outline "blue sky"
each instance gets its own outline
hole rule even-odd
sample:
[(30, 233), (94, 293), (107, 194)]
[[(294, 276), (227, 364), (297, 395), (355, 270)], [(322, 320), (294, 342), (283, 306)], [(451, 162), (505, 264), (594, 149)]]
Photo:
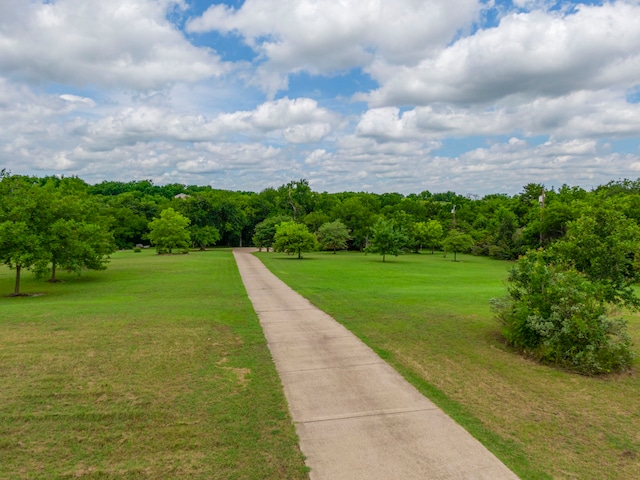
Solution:
[(576, 2), (539, 0), (256, 0), (217, 2), (197, 0), (6, 0), (0, 3), (0, 166), (18, 174), (79, 176), (87, 181), (152, 179), (155, 183), (207, 184), (217, 188), (257, 191), (304, 177), (317, 191), (436, 192), (452, 190), (461, 194), (518, 193), (527, 183), (592, 187), (620, 178), (640, 178), (640, 1)]

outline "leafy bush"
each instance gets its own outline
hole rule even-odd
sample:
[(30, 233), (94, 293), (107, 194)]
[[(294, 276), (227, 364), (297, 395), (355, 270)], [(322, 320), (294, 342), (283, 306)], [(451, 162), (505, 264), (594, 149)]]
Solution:
[(626, 324), (621, 318), (609, 318), (609, 304), (603, 299), (600, 288), (583, 274), (572, 268), (558, 266), (549, 262), (544, 252), (537, 251), (520, 258), (519, 263), (510, 271), (507, 297), (493, 300), (492, 307), (503, 326), (503, 333), (508, 343), (521, 351), (532, 355), (542, 361), (558, 364), (583, 374), (591, 375), (623, 370), (630, 367), (635, 356), (631, 350), (631, 341), (626, 331)]

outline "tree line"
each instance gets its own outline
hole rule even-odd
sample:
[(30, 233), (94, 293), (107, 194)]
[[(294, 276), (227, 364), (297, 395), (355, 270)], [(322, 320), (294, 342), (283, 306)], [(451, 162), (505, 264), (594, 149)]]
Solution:
[[(640, 181), (626, 180), (611, 182), (590, 191), (564, 185), (558, 189), (528, 183), (517, 195), (492, 194), (481, 197), (450, 192), (436, 193), (425, 191), (415, 194), (351, 192), (330, 193), (313, 191), (306, 180), (295, 180), (276, 188), (266, 188), (260, 192), (230, 191), (201, 186), (174, 184), (159, 186), (149, 180), (125, 182), (109, 181), (91, 185), (76, 177), (34, 177), (13, 175), (3, 170), (1, 174), (2, 197), (0, 207), (1, 220), (17, 221), (15, 208), (22, 209), (25, 218), (32, 218), (32, 224), (53, 225), (51, 218), (65, 219), (68, 226), (75, 222), (85, 225), (101, 226), (118, 250), (149, 243), (152, 221), (161, 217), (162, 212), (170, 208), (188, 220), (189, 248), (203, 248), (214, 246), (247, 246), (272, 247), (276, 225), (286, 220), (306, 226), (308, 231), (328, 240), (321, 244), (328, 249), (364, 250), (374, 242), (375, 237), (392, 239), (387, 249), (382, 245), (383, 254), (440, 249), (447, 245), (449, 251), (466, 252), (502, 259), (515, 259), (530, 250), (548, 246), (566, 235), (569, 224), (595, 210), (615, 211), (636, 223), (640, 222)], [(335, 235), (336, 221), (349, 231), (339, 242)], [(61, 219), (55, 228), (63, 228)], [(29, 209), (39, 212), (30, 216)]]

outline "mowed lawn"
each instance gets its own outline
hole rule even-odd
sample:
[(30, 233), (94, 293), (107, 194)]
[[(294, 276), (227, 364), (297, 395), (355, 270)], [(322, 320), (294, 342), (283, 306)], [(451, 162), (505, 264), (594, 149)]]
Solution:
[[(426, 395), (437, 403), (524, 479), (546, 478), (565, 479), (623, 479), (640, 478), (640, 380), (637, 360), (634, 372), (595, 378), (581, 376), (538, 364), (514, 354), (503, 343), (489, 307), (489, 299), (505, 294), (504, 281), (511, 263), (460, 254), (458, 264), (438, 253), (390, 257), (383, 264), (380, 256), (357, 253), (308, 253), (302, 261), (284, 255), (264, 252), (258, 256), (273, 272), (317, 306), (329, 313), (367, 343)], [(640, 319), (635, 315), (627, 315), (636, 350), (640, 350)]]
[(281, 387), (261, 329), (243, 287), (231, 251), (193, 252), (189, 255), (159, 256), (147, 249), (141, 253), (123, 252), (115, 253), (106, 272), (88, 272), (80, 278), (62, 274), (63, 283), (53, 284), (34, 280), (30, 272), (23, 275), (22, 292), (42, 294), (33, 297), (7, 298), (13, 290), (14, 272), (0, 267), (0, 479), (114, 478), (281, 479), (308, 478)]

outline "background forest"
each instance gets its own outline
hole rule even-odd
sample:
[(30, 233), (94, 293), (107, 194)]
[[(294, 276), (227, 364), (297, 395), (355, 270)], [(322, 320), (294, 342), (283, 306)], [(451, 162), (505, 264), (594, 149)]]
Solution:
[[(37, 206), (42, 222), (47, 211), (56, 218), (73, 217), (79, 223), (101, 225), (112, 235), (115, 248), (127, 249), (139, 244), (149, 244), (150, 222), (170, 207), (190, 220), (189, 231), (193, 247), (216, 246), (248, 246), (253, 244), (257, 226), (267, 219), (290, 220), (307, 225), (310, 232), (318, 232), (324, 224), (340, 220), (351, 232), (346, 248), (360, 251), (367, 246), (373, 226), (382, 218), (403, 233), (403, 250), (439, 249), (452, 228), (471, 236), (473, 243), (466, 249), (472, 253), (502, 259), (514, 259), (532, 249), (546, 246), (565, 236), (569, 222), (604, 211), (621, 215), (637, 224), (640, 220), (640, 180), (613, 181), (589, 191), (564, 185), (557, 189), (529, 183), (517, 195), (493, 194), (480, 197), (459, 195), (454, 192), (433, 193), (428, 191), (414, 194), (350, 192), (332, 193), (313, 191), (306, 180), (292, 181), (277, 188), (267, 188), (258, 193), (252, 192), (219, 190), (208, 187), (173, 184), (159, 186), (148, 180), (127, 182), (107, 181), (91, 186), (78, 177), (33, 177), (10, 175), (3, 171), (0, 211), (5, 221), (9, 212), (28, 197), (35, 201), (34, 188), (42, 194)], [(18, 183), (23, 193), (17, 196)], [(67, 212), (60, 212), (63, 204)]]

